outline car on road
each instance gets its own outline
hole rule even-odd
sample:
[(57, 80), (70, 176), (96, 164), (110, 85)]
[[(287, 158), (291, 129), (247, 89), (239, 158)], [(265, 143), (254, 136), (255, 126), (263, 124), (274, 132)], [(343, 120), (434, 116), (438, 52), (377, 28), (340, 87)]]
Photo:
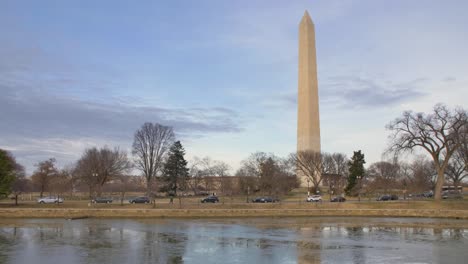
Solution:
[(432, 190), (430, 191), (425, 192), (421, 195), (423, 195), (423, 197), (430, 198), (432, 198), (434, 194)]
[(463, 194), (460, 192), (456, 190), (447, 190), (442, 192), (442, 199), (463, 199)]
[(413, 193), (408, 195), (408, 197), (413, 199), (420, 198), (418, 199), (428, 198), (432, 198), (433, 196), (433, 191), (426, 191), (428, 192), (418, 193)]
[(102, 197), (98, 197), (94, 199), (93, 198), (92, 203), (104, 203), (108, 204), (113, 202), (113, 199), (111, 198)]
[(138, 203), (146, 203), (146, 204), (150, 203), (150, 199), (149, 198), (145, 196), (140, 196), (142, 197), (138, 197), (131, 199), (129, 199), (129, 203), (133, 204)]
[(345, 202), (346, 200), (344, 197), (340, 196), (335, 196), (337, 197), (333, 197), (331, 200), (331, 202)]
[(218, 203), (219, 201), (218, 197), (216, 196), (210, 196), (203, 198), (201, 201), (201, 203)]
[(306, 200), (308, 202), (322, 202), (322, 196), (318, 195), (311, 195), (313, 196), (308, 196)]
[(375, 200), (380, 201), (384, 201), (397, 200), (399, 199), (397, 195), (393, 194), (391, 195), (382, 195), (380, 196)]
[(382, 195), (376, 198), (378, 199), (375, 200), (380, 201), (387, 201), (391, 200), (391, 197), (388, 195)]
[(270, 197), (257, 197), (251, 200), (253, 201), (251, 202), (256, 203), (272, 203), (279, 202), (279, 199), (278, 198)]
[(41, 204), (52, 203), (63, 203), (63, 199), (62, 198), (49, 196), (50, 197), (43, 197), (38, 199), (37, 202)]

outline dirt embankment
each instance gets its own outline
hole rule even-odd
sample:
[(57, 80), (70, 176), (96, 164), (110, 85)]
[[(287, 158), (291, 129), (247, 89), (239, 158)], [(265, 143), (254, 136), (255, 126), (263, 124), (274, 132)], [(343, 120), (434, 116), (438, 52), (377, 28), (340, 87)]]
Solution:
[(105, 208), (4, 208), (0, 208), (0, 218), (67, 218), (67, 219), (88, 217), (99, 218), (202, 218), (217, 217), (215, 218), (232, 217), (308, 217), (331, 216), (357, 216), (380, 217), (414, 217), (437, 218), (445, 218), (468, 219), (468, 210), (440, 209), (311, 209), (301, 209), (273, 208), (265, 209), (261, 208), (237, 209), (208, 208), (198, 209), (162, 209), (140, 208), (113, 209)]

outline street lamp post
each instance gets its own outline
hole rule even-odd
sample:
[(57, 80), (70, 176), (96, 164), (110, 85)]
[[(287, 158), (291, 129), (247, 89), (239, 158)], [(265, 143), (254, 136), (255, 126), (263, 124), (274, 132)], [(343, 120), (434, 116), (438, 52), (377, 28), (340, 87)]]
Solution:
[(309, 183), (310, 181), (307, 177), (307, 195), (310, 196), (310, 190)]

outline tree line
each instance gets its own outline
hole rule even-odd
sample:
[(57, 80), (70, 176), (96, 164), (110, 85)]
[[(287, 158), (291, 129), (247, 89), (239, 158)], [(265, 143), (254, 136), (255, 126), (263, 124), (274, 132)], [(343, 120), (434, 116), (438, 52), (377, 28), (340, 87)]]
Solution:
[[(232, 178), (230, 174), (231, 167), (226, 163), (206, 157), (202, 158), (195, 157), (189, 164), (185, 159), (185, 151), (181, 142), (176, 140), (175, 133), (171, 127), (155, 123), (144, 123), (134, 134), (131, 156), (118, 148), (94, 147), (86, 149), (75, 164), (59, 169), (54, 158), (38, 162), (31, 177), (26, 177), (23, 166), (17, 163), (11, 152), (0, 149), (0, 196), (12, 195), (17, 198), (21, 193), (33, 190), (38, 191), (41, 197), (46, 193), (63, 193), (86, 189), (90, 197), (101, 196), (107, 185), (123, 194), (128, 190), (144, 191), (153, 197), (157, 192), (172, 195), (186, 193), (201, 194), (214, 189), (228, 195), (261, 193), (271, 195), (279, 195), (287, 193), (300, 185), (301, 178), (305, 179), (310, 187), (308, 191), (315, 193), (325, 188), (332, 194), (361, 195), (398, 189), (410, 192), (434, 190), (436, 199), (440, 199), (442, 186), (447, 180), (458, 186), (468, 177), (467, 169), (468, 151), (468, 124), (467, 111), (460, 108), (452, 110), (438, 103), (430, 114), (405, 112), (402, 116), (389, 123), (387, 128), (390, 132), (389, 145), (386, 154), (392, 158), (374, 163), (366, 169), (364, 155), (361, 151), (355, 151), (349, 160), (345, 154), (307, 151), (301, 151), (285, 157), (278, 157), (271, 153), (257, 152), (244, 159)], [(401, 161), (400, 154), (406, 152), (417, 154), (411, 162)], [(129, 177), (133, 170), (139, 170), (142, 177)], [(144, 182), (145, 188), (141, 187)]]
[[(388, 161), (382, 161), (371, 164), (367, 170), (363, 167), (365, 163), (364, 154), (359, 151), (354, 152), (351, 160), (347, 160), (345, 155), (337, 153), (331, 154), (308, 151), (301, 151), (293, 156), (297, 165), (298, 173), (305, 176), (313, 185), (314, 191), (319, 189), (324, 179), (331, 188), (333, 182), (347, 182), (343, 190), (348, 195), (360, 195), (361, 192), (370, 193), (381, 192), (385, 193), (392, 189), (398, 189), (407, 192), (413, 192), (433, 190), (435, 199), (440, 201), (442, 194), (442, 186), (448, 182), (458, 186), (468, 177), (468, 115), (466, 110), (461, 108), (451, 109), (444, 105), (436, 104), (431, 113), (415, 113), (411, 111), (404, 112), (402, 116), (389, 123), (386, 128), (390, 131), (388, 150), (384, 153), (393, 157)], [(399, 156), (405, 153), (418, 153), (412, 162), (398, 161)]]

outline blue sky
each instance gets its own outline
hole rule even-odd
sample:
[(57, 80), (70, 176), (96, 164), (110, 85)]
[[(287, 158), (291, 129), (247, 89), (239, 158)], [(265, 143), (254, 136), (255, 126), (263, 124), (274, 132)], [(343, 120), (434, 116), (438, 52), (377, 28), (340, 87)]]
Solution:
[(342, 152), (351, 157), (353, 150), (362, 149), (369, 163), (381, 160), (388, 136), (385, 125), (406, 110), (429, 112), (434, 104), (441, 102), (451, 106), (467, 107), (468, 89), (468, 21), (466, 1), (343, 0), (338, 1), (20, 1), (3, 0), (0, 4), (0, 148), (9, 149), (31, 173), (35, 163), (54, 156), (62, 166), (74, 162), (87, 147), (108, 145), (130, 151), (134, 131), (146, 121), (172, 125), (186, 149), (189, 160), (195, 156), (207, 156), (229, 163), (235, 171), (240, 161), (255, 151), (272, 152), (282, 157), (296, 149), (297, 44), (298, 24), (305, 10), (309, 11), (316, 27), (322, 144), (323, 151)]

